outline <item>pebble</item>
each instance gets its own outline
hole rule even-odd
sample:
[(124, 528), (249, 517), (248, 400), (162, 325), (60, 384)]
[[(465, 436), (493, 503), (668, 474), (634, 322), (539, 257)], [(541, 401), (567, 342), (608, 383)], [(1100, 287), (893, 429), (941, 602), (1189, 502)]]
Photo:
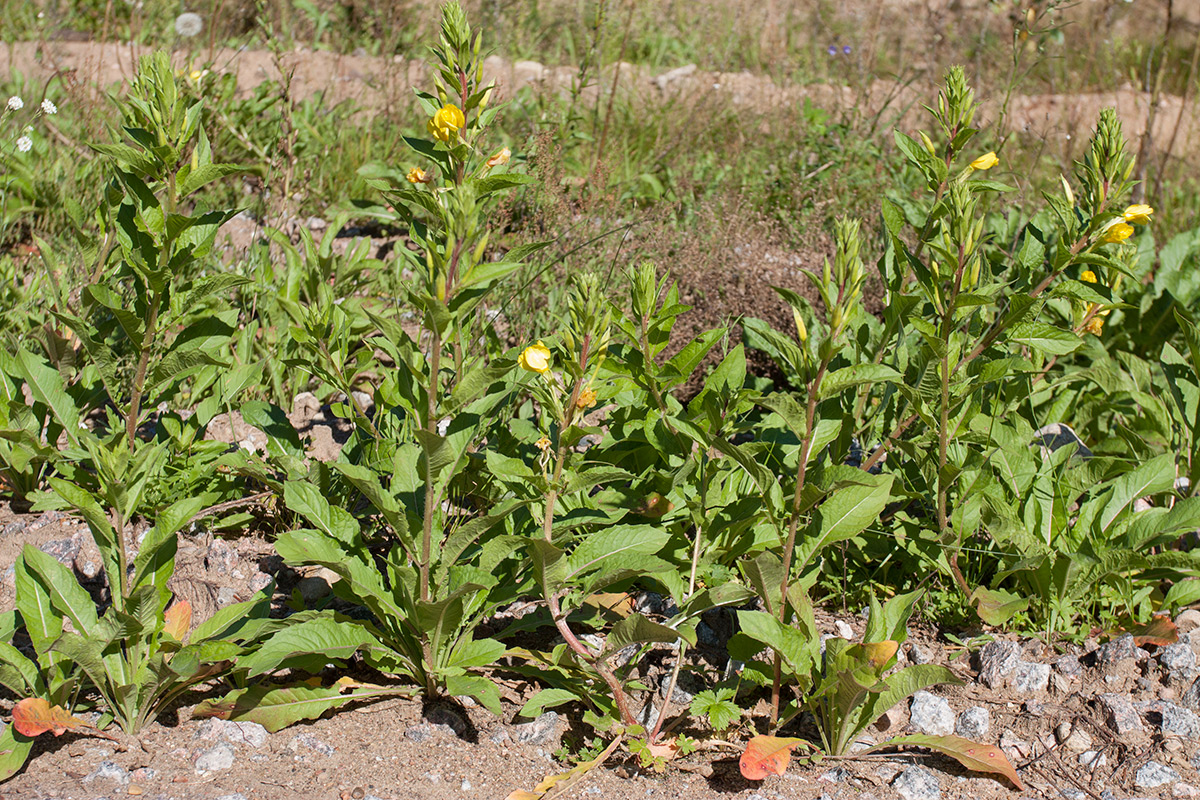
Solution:
[(1161, 713), (1161, 727), (1163, 734), (1191, 738), (1200, 738), (1200, 718), (1194, 712), (1168, 702), (1163, 702)]
[(1081, 728), (1077, 728), (1070, 731), (1066, 737), (1060, 740), (1063, 747), (1071, 752), (1082, 753), (1090, 750), (1093, 743), (1091, 736)]
[(1187, 633), (1195, 629), (1200, 628), (1200, 610), (1192, 609), (1187, 609), (1180, 613), (1176, 618), (1175, 623), (1180, 634)]
[(226, 742), (221, 742), (203, 753), (195, 760), (195, 770), (198, 774), (226, 770), (232, 768), (235, 760), (235, 752), (232, 746)]
[(546, 711), (535, 719), (529, 722), (512, 726), (511, 737), (518, 743), (532, 745), (545, 745), (550, 743), (558, 731), (561, 719), (555, 711)]
[(1200, 795), (1200, 791), (1194, 786), (1190, 784), (1182, 782), (1178, 782), (1173, 785), (1171, 791), (1173, 797), (1188, 798), (1193, 798)]
[(1135, 783), (1139, 788), (1154, 788), (1179, 781), (1180, 777), (1179, 773), (1172, 768), (1154, 761), (1149, 761), (1136, 772)]
[(1099, 667), (1111, 669), (1123, 661), (1137, 658), (1137, 649), (1132, 634), (1127, 633), (1100, 646), (1096, 652), (1096, 662)]
[(1039, 693), (1046, 691), (1050, 676), (1050, 666), (1047, 664), (1026, 662), (1020, 661), (1016, 667), (1013, 678), (1013, 687), (1016, 691), (1028, 694)]
[(1083, 672), (1083, 668), (1078, 657), (1073, 654), (1067, 654), (1058, 658), (1054, 663), (1054, 668), (1057, 673), (1067, 678), (1080, 678)]
[(224, 740), (233, 744), (243, 744), (255, 748), (261, 747), (266, 743), (269, 736), (267, 729), (260, 724), (252, 722), (228, 722), (223, 729), (221, 735)]
[(436, 738), (449, 738), (457, 736), (453, 729), (447, 725), (437, 725), (426, 722), (411, 726), (404, 731), (405, 738), (417, 743), (424, 743)]
[(912, 664), (918, 665), (935, 663), (936, 660), (931, 652), (929, 652), (915, 644), (910, 644), (908, 650), (908, 658)]
[(960, 713), (956, 719), (954, 731), (956, 735), (982, 743), (988, 736), (990, 725), (990, 714), (987, 708), (980, 706), (973, 706)]
[(83, 784), (87, 784), (97, 780), (110, 780), (122, 786), (129, 784), (131, 779), (129, 772), (112, 761), (106, 760), (100, 763), (94, 770), (82, 779)]
[(332, 756), (336, 751), (336, 747), (322, 741), (311, 734), (303, 733), (295, 736), (287, 745), (288, 749), (294, 751), (300, 747), (304, 747), (325, 756)]
[(1191, 684), (1180, 699), (1181, 704), (1185, 707), (1194, 710), (1200, 710), (1200, 677)]
[(1196, 655), (1188, 642), (1180, 642), (1163, 648), (1158, 657), (1159, 662), (1171, 673), (1182, 672), (1194, 672), (1197, 665)]
[(1104, 711), (1107, 723), (1116, 733), (1123, 735), (1131, 732), (1144, 730), (1139, 715), (1132, 705), (1129, 696), (1122, 694), (1107, 693), (1098, 695), (1098, 699)]
[(670, 597), (656, 592), (644, 591), (635, 598), (633, 605), (634, 611), (646, 615), (673, 617), (679, 613), (678, 607)]
[(471, 725), (467, 717), (450, 704), (440, 703), (429, 707), (424, 714), (424, 718), (428, 723), (449, 727), (459, 738), (465, 738), (471, 733)]
[(1020, 659), (1021, 649), (1018, 643), (1000, 640), (988, 643), (980, 650), (980, 666), (979, 681), (989, 688), (996, 688), (1002, 684), (1007, 676), (1016, 669)]
[(932, 735), (951, 735), (955, 729), (955, 715), (949, 704), (945, 699), (924, 691), (918, 691), (913, 697), (910, 709), (910, 724), (920, 733)]
[(854, 640), (855, 635), (853, 630), (849, 624), (842, 620), (836, 620), (834, 624), (835, 630), (838, 636), (844, 639), (850, 640)]
[(1093, 770), (1104, 767), (1107, 763), (1107, 759), (1105, 755), (1095, 750), (1090, 750), (1080, 753), (1079, 760), (1082, 765)]
[(216, 798), (216, 800), (247, 800), (247, 798), (244, 794), (238, 793), (231, 794), (222, 795)]
[(924, 767), (915, 765), (905, 768), (895, 779), (891, 785), (904, 800), (941, 800), (941, 790), (939, 781), (936, 775)]
[[(680, 671), (672, 695), (671, 702), (676, 706), (682, 706), (689, 705), (693, 700), (696, 694), (706, 689), (703, 679), (694, 672), (686, 671)], [(671, 672), (666, 672), (660, 678), (658, 693), (659, 697), (665, 697), (670, 682)]]

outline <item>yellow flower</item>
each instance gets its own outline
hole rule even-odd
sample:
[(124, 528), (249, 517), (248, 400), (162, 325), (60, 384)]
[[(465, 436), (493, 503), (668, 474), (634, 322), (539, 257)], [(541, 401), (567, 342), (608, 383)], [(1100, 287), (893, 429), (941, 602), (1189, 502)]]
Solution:
[(1150, 221), (1150, 216), (1154, 213), (1154, 209), (1150, 206), (1145, 204), (1135, 204), (1127, 207), (1123, 213), (1124, 220), (1128, 223), (1138, 225), (1148, 225)]
[(525, 348), (519, 357), (519, 365), (525, 370), (541, 374), (549, 373), (552, 354), (540, 339), (536, 344)]
[(579, 395), (576, 402), (576, 408), (580, 411), (584, 411), (596, 404), (597, 396), (595, 390), (589, 387), (582, 390)]
[(406, 177), (409, 182), (414, 184), (423, 183), (428, 183), (432, 180), (424, 170), (414, 167), (408, 172)]
[(511, 150), (505, 147), (491, 156), (486, 163), (486, 168), (490, 170), (496, 167), (508, 163), (511, 157)]
[(199, 82), (205, 77), (209, 74), (209, 70), (205, 69), (203, 70), (194, 70), (190, 72), (189, 77), (193, 82)]
[(1133, 234), (1134, 230), (1132, 226), (1122, 221), (1111, 226), (1104, 231), (1101, 237), (1100, 242), (1108, 244), (1115, 243), (1119, 243), (1127, 239)]
[(543, 453), (547, 453), (550, 449), (552, 445), (551, 441), (547, 436), (543, 436), (535, 442), (535, 446), (539, 448)]
[(1099, 315), (1096, 315), (1084, 326), (1083, 333), (1087, 333), (1096, 336), (1100, 336), (1102, 332), (1104, 321), (1103, 317)]
[(457, 138), (459, 132), (465, 125), (465, 118), (462, 111), (453, 104), (447, 104), (437, 111), (427, 124), (428, 132), (434, 137), (444, 142), (449, 143)]
[(1084, 270), (1079, 276), (1081, 281), (1091, 283), (1097, 283), (1097, 277), (1093, 271), (1089, 270)]
[(971, 168), (977, 170), (988, 170), (995, 166), (999, 163), (999, 157), (993, 152), (989, 152), (974, 159), (970, 164)]

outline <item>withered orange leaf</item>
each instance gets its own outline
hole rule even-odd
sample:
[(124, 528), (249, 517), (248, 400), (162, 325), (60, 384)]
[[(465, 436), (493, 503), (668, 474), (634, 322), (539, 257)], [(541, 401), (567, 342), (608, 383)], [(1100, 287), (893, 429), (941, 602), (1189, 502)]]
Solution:
[(1135, 645), (1140, 647), (1148, 644), (1161, 647), (1176, 643), (1178, 639), (1178, 629), (1170, 617), (1163, 615), (1156, 615), (1147, 623), (1127, 631), (1133, 635)]
[(1009, 779), (1018, 790), (1025, 789), (1015, 769), (1001, 750), (995, 746), (978, 743), (962, 737), (954, 736), (912, 735), (897, 737), (877, 746), (871, 750), (894, 745), (913, 745), (925, 747), (956, 759), (964, 766), (973, 771), (999, 774)]
[(739, 761), (740, 772), (747, 780), (763, 780), (771, 774), (783, 775), (789, 765), (792, 749), (804, 740), (792, 737), (756, 736), (749, 741)]
[(180, 600), (173, 604), (164, 614), (165, 623), (163, 631), (182, 643), (190, 631), (192, 615), (192, 608), (189, 602), (185, 600)]
[(25, 698), (17, 703), (12, 712), (12, 724), (19, 733), (28, 737), (35, 737), (46, 732), (51, 732), (56, 736), (60, 736), (67, 731), (82, 727), (87, 728), (91, 727), (86, 721), (73, 717), (66, 709), (56, 705), (52, 706), (48, 701), (42, 698)]

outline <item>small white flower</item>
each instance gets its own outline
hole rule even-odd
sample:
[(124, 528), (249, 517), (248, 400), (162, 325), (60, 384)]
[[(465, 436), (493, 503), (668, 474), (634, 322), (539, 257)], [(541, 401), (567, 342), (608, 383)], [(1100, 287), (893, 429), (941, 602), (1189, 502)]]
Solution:
[(23, 136), (17, 139), (16, 144), (18, 151), (23, 153), (31, 151), (32, 146), (32, 139), (27, 136)]
[(12, 111), (20, 110), (24, 105), (23, 100), (18, 96), (11, 96), (7, 102), (7, 108)]
[(56, 105), (49, 99), (44, 99), (41, 104), (42, 112), (48, 115), (53, 115), (57, 113), (58, 109)]
[(186, 38), (195, 36), (201, 33), (203, 29), (203, 21), (199, 14), (192, 12), (184, 12), (177, 17), (175, 21), (175, 30), (178, 35)]

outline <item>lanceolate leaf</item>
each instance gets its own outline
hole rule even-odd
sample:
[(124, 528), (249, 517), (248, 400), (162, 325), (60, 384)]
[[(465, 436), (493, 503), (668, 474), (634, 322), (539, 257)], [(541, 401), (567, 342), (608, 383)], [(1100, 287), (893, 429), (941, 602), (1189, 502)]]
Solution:
[(329, 687), (297, 685), (286, 686), (259, 684), (249, 688), (235, 690), (219, 700), (207, 700), (196, 706), (192, 713), (195, 718), (214, 717), (229, 720), (257, 722), (273, 733), (301, 720), (318, 718), (325, 712), (352, 703), (390, 695), (409, 695), (412, 690), (360, 684), (343, 693), (343, 686), (335, 685)]
[(875, 746), (864, 752), (870, 752), (888, 747), (900, 745), (909, 745), (925, 747), (956, 759), (967, 768), (975, 771), (1002, 775), (1008, 778), (1018, 790), (1024, 790), (1023, 785), (1015, 769), (998, 747), (982, 744), (957, 736), (910, 735), (895, 738)]
[(13, 776), (23, 767), (32, 747), (33, 739), (17, 734), (11, 725), (4, 727), (0, 734), (0, 782), (5, 781)]

